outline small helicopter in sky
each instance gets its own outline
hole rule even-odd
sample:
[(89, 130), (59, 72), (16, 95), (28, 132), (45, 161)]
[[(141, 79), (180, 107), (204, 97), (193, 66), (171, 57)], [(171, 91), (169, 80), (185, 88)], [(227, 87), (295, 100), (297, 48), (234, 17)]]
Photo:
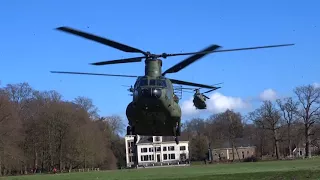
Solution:
[[(92, 63), (90, 64), (98, 66), (114, 64), (140, 62), (145, 58), (145, 70), (144, 75), (139, 76), (135, 75), (126, 75), (104, 74), (77, 72), (55, 71), (51, 71), (51, 73), (59, 73), (74, 74), (91, 75), (106, 76), (127, 77), (136, 78), (136, 81), (134, 85), (130, 90), (133, 94), (133, 99), (128, 105), (126, 109), (126, 115), (128, 120), (127, 133), (129, 135), (134, 135), (134, 143), (137, 143), (137, 135), (148, 136), (174, 136), (177, 144), (179, 143), (178, 137), (181, 133), (181, 109), (178, 103), (178, 99), (174, 93), (173, 84), (177, 84), (205, 88), (209, 89), (213, 91), (219, 89), (219, 87), (173, 79), (164, 77), (166, 74), (178, 72), (206, 55), (211, 53), (222, 52), (268, 48), (286, 46), (290, 46), (294, 44), (287, 44), (255, 47), (235, 49), (219, 50), (222, 47), (214, 44), (209, 46), (201, 51), (196, 52), (178, 53), (169, 54), (165, 53), (159, 54), (153, 54), (148, 51), (144, 51), (115, 41), (77, 30), (67, 27), (59, 27), (57, 30), (76, 35), (87, 39), (92, 40), (125, 52), (134, 53), (140, 53), (144, 56), (107, 61)], [(175, 56), (181, 56), (184, 55), (193, 55), (188, 58), (180, 62), (168, 69), (162, 72), (162, 60), (159, 58), (165, 58)]]
[[(181, 87), (177, 89), (183, 90), (182, 91), (182, 92), (186, 92), (190, 93), (190, 91), (183, 91), (184, 90), (192, 90), (194, 91), (193, 100), (193, 104), (196, 108), (197, 109), (204, 110), (202, 109), (207, 109), (207, 107), (206, 100), (211, 98), (209, 98), (209, 97), (205, 95), (205, 94), (209, 93), (213, 91), (213, 89), (211, 89), (202, 93), (200, 91), (201, 87), (199, 88), (191, 88)], [(216, 85), (221, 84), (223, 83), (217, 83), (219, 84), (214, 84)]]

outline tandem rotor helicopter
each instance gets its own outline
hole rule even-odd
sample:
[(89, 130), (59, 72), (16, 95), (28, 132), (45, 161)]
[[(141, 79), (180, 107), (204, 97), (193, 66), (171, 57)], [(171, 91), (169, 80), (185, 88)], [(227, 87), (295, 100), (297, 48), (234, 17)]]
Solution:
[[(51, 73), (79, 74), (86, 75), (108, 76), (127, 77), (136, 78), (135, 85), (128, 90), (132, 93), (133, 99), (128, 105), (126, 109), (126, 115), (128, 119), (127, 134), (130, 135), (134, 135), (134, 144), (136, 144), (138, 135), (147, 136), (174, 136), (177, 144), (179, 144), (178, 136), (181, 134), (181, 109), (179, 105), (179, 99), (174, 92), (173, 84), (185, 85), (187, 86), (200, 87), (195, 89), (194, 100), (194, 104), (197, 109), (205, 109), (206, 105), (205, 101), (207, 98), (202, 92), (201, 94), (199, 88), (204, 88), (209, 89), (209, 92), (219, 89), (220, 87), (184, 81), (165, 77), (166, 74), (172, 73), (176, 73), (208, 54), (212, 53), (259, 49), (264, 48), (271, 48), (295, 45), (293, 44), (286, 44), (266, 46), (232, 49), (221, 50), (221, 46), (213, 44), (202, 50), (197, 52), (177, 53), (169, 54), (165, 53), (159, 54), (153, 54), (148, 51), (144, 51), (121, 43), (91, 34), (67, 27), (59, 27), (58, 30), (85, 38), (114, 48), (129, 53), (139, 53), (143, 56), (115, 60), (90, 63), (97, 66), (114, 64), (140, 62), (145, 58), (145, 71), (143, 76), (131, 75), (102, 74), (78, 72), (51, 71)], [(166, 59), (167, 57), (178, 56), (182, 56), (183, 55), (193, 55), (180, 62), (168, 69), (162, 72), (162, 61), (160, 58)]]

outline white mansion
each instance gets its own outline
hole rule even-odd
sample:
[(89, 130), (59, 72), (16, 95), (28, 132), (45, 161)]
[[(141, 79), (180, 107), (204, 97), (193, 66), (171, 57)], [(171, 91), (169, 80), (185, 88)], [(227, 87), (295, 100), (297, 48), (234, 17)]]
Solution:
[[(178, 145), (174, 142), (176, 141), (170, 139), (170, 137), (154, 136), (138, 136), (137, 147), (137, 155), (138, 159), (137, 160), (138, 166), (148, 167), (149, 166), (177, 165), (188, 164), (189, 154), (188, 146), (190, 142), (186, 141), (180, 141)], [(134, 136), (130, 135), (125, 136), (126, 154), (126, 159), (127, 167), (132, 167), (134, 164), (135, 158), (133, 146)]]

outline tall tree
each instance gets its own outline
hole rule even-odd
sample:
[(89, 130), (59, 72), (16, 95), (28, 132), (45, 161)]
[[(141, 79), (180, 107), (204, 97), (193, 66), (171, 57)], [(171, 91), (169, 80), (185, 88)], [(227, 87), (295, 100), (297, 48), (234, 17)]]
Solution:
[(312, 85), (307, 85), (305, 86), (300, 86), (296, 88), (295, 88), (294, 92), (296, 95), (298, 99), (301, 108), (300, 109), (298, 113), (298, 115), (302, 120), (304, 124), (305, 147), (305, 152), (306, 152), (305, 156), (311, 158), (311, 151), (310, 147), (311, 143), (311, 137), (313, 134), (312, 129), (313, 125), (319, 117), (320, 111), (320, 88)]
[(78, 104), (79, 105), (83, 108), (89, 113), (90, 117), (92, 120), (97, 119), (99, 118), (98, 111), (99, 111), (98, 109), (93, 103), (92, 99), (86, 97), (80, 96), (76, 98), (75, 97), (74, 103)]
[(272, 132), (272, 138), (274, 143), (275, 153), (275, 154), (278, 160), (280, 157), (279, 141), (280, 141), (279, 129), (282, 127), (280, 125), (281, 121), (281, 116), (279, 111), (271, 101), (264, 101), (261, 107), (257, 109), (249, 114), (250, 119), (254, 121), (256, 124), (264, 129), (268, 130)]
[(277, 99), (277, 103), (282, 113), (282, 116), (286, 123), (287, 127), (287, 133), (288, 147), (289, 155), (291, 158), (292, 154), (292, 146), (291, 127), (295, 120), (296, 122), (297, 118), (298, 108), (299, 103), (295, 101), (294, 101), (292, 97), (288, 97), (290, 98), (284, 98), (283, 100), (279, 99)]
[[(234, 113), (236, 112), (229, 110), (227, 110), (224, 112), (216, 115), (215, 118), (214, 122), (218, 125), (218, 127), (223, 134), (226, 140), (231, 144), (233, 157), (233, 162), (235, 159), (235, 154), (234, 150), (237, 149), (236, 144), (235, 146), (236, 140), (237, 138), (241, 138), (243, 135), (243, 128), (242, 117), (240, 113)], [(239, 154), (237, 154), (237, 155), (239, 159)]]

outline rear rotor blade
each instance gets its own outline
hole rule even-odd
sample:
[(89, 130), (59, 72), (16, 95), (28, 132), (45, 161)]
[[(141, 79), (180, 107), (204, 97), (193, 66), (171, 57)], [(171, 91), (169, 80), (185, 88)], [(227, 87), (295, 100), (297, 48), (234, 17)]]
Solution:
[(203, 94), (202, 94), (205, 98), (210, 99), (209, 97)]
[(192, 86), (197, 87), (201, 87), (211, 89), (215, 89), (215, 90), (220, 88), (222, 87), (217, 87), (201, 84), (195, 83), (184, 81), (173, 79), (168, 79), (174, 84), (178, 84)]
[(214, 52), (226, 52), (233, 51), (248, 50), (260, 49), (267, 48), (273, 48), (277, 47), (292, 46), (296, 44), (280, 44), (282, 45), (277, 45), (261, 46), (254, 47), (242, 48), (230, 49), (222, 50), (218, 50)]
[[(162, 75), (163, 76), (168, 73), (175, 73), (188, 66), (201, 58), (207, 55), (208, 53), (206, 54), (196, 54), (178, 63), (165, 71)], [(213, 51), (221, 47), (217, 45), (212, 45), (208, 47), (201, 51), (199, 52), (208, 52)]]
[(244, 50), (251, 50), (255, 49), (270, 48), (280, 47), (289, 46), (296, 45), (294, 44), (279, 44), (281, 45), (276, 45), (262, 46), (252, 47), (244, 48), (228, 49), (224, 50), (208, 51), (193, 52), (187, 53), (181, 53), (169, 54), (165, 54), (166, 57), (173, 56), (187, 55), (198, 54), (207, 54), (221, 52), (237, 51)]
[(214, 91), (216, 89), (213, 89), (209, 90), (205, 92), (202, 93), (204, 94)]
[(49, 72), (54, 73), (69, 74), (74, 74), (87, 75), (91, 75), (106, 76), (110, 76), (125, 77), (133, 77), (137, 78), (139, 76), (129, 75), (124, 75), (108, 74), (92, 73), (78, 72), (74, 72), (58, 71), (51, 71)]
[(137, 62), (141, 62), (144, 57), (143, 55), (142, 57), (138, 57), (130, 58), (115, 60), (106, 61), (91, 63), (91, 65), (105, 65), (114, 64), (129, 63)]
[[(203, 88), (204, 87), (196, 88), (189, 88), (183, 87), (179, 89), (193, 90), (199, 89), (197, 90), (199, 90)], [(210, 86), (220, 85), (218, 84), (223, 84), (223, 82), (219, 83), (213, 84)], [(210, 92), (214, 90), (210, 89), (209, 92), (210, 90)], [(206, 91), (205, 93), (207, 93)]]
[(55, 29), (65, 32), (82, 37), (106, 45), (122, 51), (127, 52), (137, 53), (141, 53), (146, 55), (147, 53), (141, 50), (124, 44), (108, 39), (91, 34), (67, 27), (60, 27)]

